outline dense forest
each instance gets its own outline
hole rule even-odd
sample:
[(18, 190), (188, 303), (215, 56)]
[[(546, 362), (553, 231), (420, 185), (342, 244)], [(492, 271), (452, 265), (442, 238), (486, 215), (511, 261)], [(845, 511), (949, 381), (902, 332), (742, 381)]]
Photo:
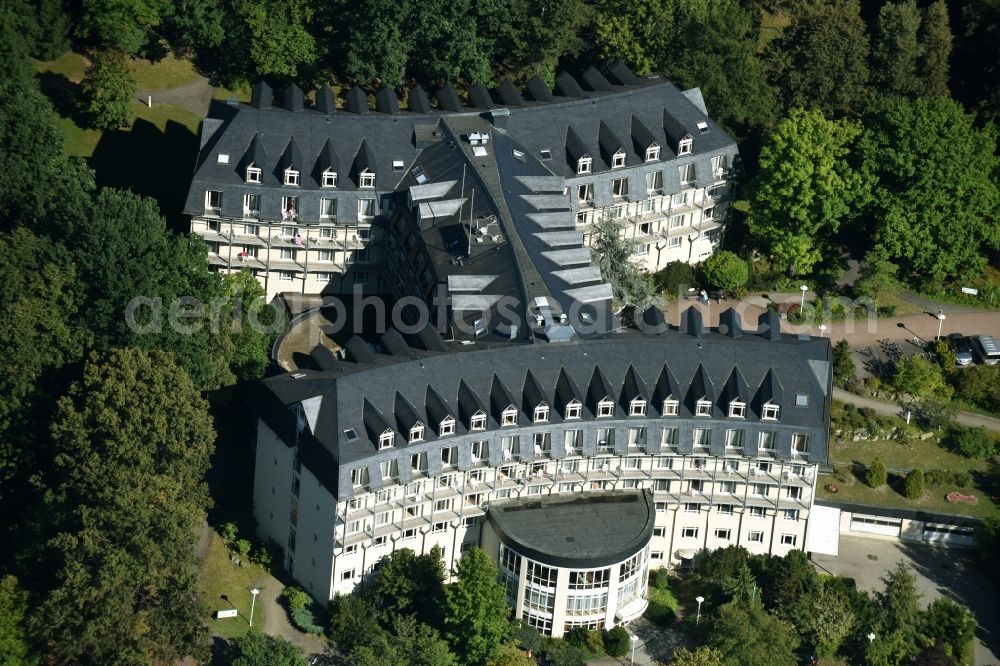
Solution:
[[(642, 75), (658, 72), (683, 88), (700, 86), (711, 112), (739, 141), (743, 158), (742, 209), (727, 245), (753, 266), (757, 260), (778, 276), (807, 276), (822, 285), (836, 281), (845, 252), (863, 261), (864, 284), (874, 289), (890, 281), (930, 290), (982, 277), (1000, 249), (995, 122), (1000, 111), (997, 58), (1000, 0), (865, 3), (849, 0), (328, 0), (7, 0), (0, 9), (0, 161), (0, 467), (0, 664), (129, 664), (207, 656), (208, 642), (193, 575), (192, 538), (212, 501), (205, 481), (216, 436), (212, 412), (226, 388), (261, 376), (267, 369), (269, 336), (238, 326), (262, 291), (249, 275), (221, 276), (208, 270), (201, 240), (170, 232), (155, 201), (122, 189), (98, 186), (87, 162), (65, 156), (53, 100), (42, 93), (30, 61), (52, 59), (72, 47), (94, 63), (83, 88), (96, 117), (122, 89), (121, 63), (137, 56), (155, 60), (169, 51), (191, 59), (212, 80), (236, 87), (263, 77), (276, 84), (394, 87), (522, 81), (621, 59)], [(177, 315), (196, 325), (192, 334), (157, 326), (154, 309), (129, 310), (135, 297), (166, 304), (180, 295), (218, 304), (214, 312), (192, 307)], [(128, 311), (141, 326), (127, 326)]]

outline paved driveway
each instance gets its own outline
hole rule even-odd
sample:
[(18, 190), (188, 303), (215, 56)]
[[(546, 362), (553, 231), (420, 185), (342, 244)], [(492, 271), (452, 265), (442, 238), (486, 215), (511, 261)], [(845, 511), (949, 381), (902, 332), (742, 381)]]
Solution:
[(870, 591), (883, 588), (881, 578), (901, 560), (910, 564), (917, 578), (917, 586), (923, 606), (940, 596), (946, 596), (969, 607), (976, 615), (978, 622), (974, 652), (976, 666), (1000, 665), (1000, 604), (997, 600), (1000, 587), (971, 560), (972, 551), (960, 548), (841, 535), (839, 557), (813, 554), (814, 563), (828, 573), (851, 577), (856, 580), (859, 588)]

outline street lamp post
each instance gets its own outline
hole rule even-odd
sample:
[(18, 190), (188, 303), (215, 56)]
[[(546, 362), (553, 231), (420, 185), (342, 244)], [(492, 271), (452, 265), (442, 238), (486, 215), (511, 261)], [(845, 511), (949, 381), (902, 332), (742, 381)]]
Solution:
[(876, 636), (875, 632), (871, 632), (867, 634), (867, 638), (869, 639), (870, 644), (873, 642)]
[(260, 591), (258, 588), (251, 588), (252, 600), (251, 610), (249, 622), (249, 626), (253, 627), (252, 626), (255, 603), (256, 598)]
[(696, 600), (698, 604), (696, 619), (696, 624), (697, 626), (700, 622), (701, 605), (705, 600), (703, 596), (697, 596)]
[(828, 327), (824, 324), (821, 324), (820, 323), (819, 328), (821, 334), (820, 338), (824, 337), (826, 328)]
[(634, 666), (635, 662), (635, 649), (637, 644), (639, 640), (639, 637), (633, 634), (630, 636), (631, 648), (631, 666)]
[(946, 318), (946, 317), (942, 310), (939, 310), (936, 316), (939, 322), (938, 332), (937, 339), (941, 338), (943, 322)]
[(800, 304), (800, 313), (804, 305), (804, 298), (806, 293), (808, 289), (808, 285), (801, 285), (800, 288), (801, 293)]

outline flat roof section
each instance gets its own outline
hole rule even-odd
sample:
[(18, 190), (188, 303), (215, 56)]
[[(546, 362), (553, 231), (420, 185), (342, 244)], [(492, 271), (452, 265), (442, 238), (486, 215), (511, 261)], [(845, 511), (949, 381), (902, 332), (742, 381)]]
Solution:
[(557, 496), (492, 504), (487, 516), (499, 534), (501, 541), (524, 556), (546, 565), (565, 568), (584, 569), (607, 566), (623, 561), (649, 544), (656, 516), (650, 491), (615, 491), (608, 493), (569, 497)]

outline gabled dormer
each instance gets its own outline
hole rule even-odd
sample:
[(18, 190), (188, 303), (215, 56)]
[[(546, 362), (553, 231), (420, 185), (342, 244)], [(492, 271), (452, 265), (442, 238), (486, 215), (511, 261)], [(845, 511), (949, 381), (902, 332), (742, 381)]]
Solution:
[(593, 171), (593, 161), (591, 151), (573, 127), (568, 127), (566, 138), (566, 151), (568, 163), (573, 172), (579, 175), (588, 174)]
[(679, 417), (681, 401), (683, 393), (678, 382), (669, 367), (664, 365), (657, 380), (653, 393), (653, 403), (660, 411), (660, 415), (666, 417)]
[(557, 381), (555, 396), (555, 403), (556, 409), (562, 414), (563, 420), (578, 419), (582, 417), (582, 412), (584, 395), (576, 384), (566, 371), (565, 368), (561, 368)]
[(634, 115), (631, 118), (631, 136), (633, 143), (633, 147), (636, 153), (643, 156), (645, 162), (652, 162), (660, 160), (661, 143), (649, 128)]
[(599, 367), (595, 367), (588, 389), (587, 400), (588, 406), (597, 418), (613, 417), (616, 415), (614, 390), (602, 371)]
[(599, 128), (599, 143), (603, 160), (613, 169), (622, 168), (626, 166), (626, 155), (625, 144), (611, 129), (604, 121), (601, 121)]
[(379, 450), (391, 448), (394, 446), (395, 438), (395, 432), (391, 429), (386, 429), (379, 435)]
[(699, 364), (689, 386), (687, 397), (687, 407), (695, 417), (712, 417), (715, 398), (714, 387), (703, 366)]
[(515, 400), (512, 394), (498, 376), (494, 374), (490, 392), (490, 406), (493, 412), (494, 417), (501, 427), (508, 426), (516, 426), (518, 422), (519, 411)]
[(352, 172), (356, 185), (362, 189), (374, 189), (376, 185), (376, 159), (374, 153), (366, 139), (363, 139), (356, 155), (354, 159)]
[(663, 115), (663, 127), (667, 137), (670, 148), (679, 156), (688, 155), (693, 152), (693, 135), (684, 125), (665, 109)]
[(262, 183), (262, 173), (266, 160), (266, 154), (260, 133), (256, 133), (251, 141), (241, 163), (241, 175), (246, 183), (257, 184)]
[(340, 160), (334, 148), (331, 140), (327, 139), (318, 157), (315, 170), (316, 180), (319, 185), (323, 188), (336, 188), (339, 184)]
[(425, 398), (425, 404), (428, 420), (431, 423), (437, 424), (437, 433), (439, 437), (451, 435), (455, 434), (457, 421), (454, 416), (455, 411), (440, 394), (428, 385)]
[(362, 411), (362, 418), (369, 441), (375, 444), (379, 450), (391, 447), (395, 445), (395, 431), (388, 419), (366, 398), (363, 402)]
[(761, 420), (772, 421), (780, 420), (783, 395), (783, 388), (773, 368), (771, 368), (764, 377), (753, 399), (753, 408)]
[(719, 396), (718, 406), (728, 418), (746, 418), (749, 403), (751, 396), (746, 382), (739, 368), (735, 366)]
[(650, 394), (642, 379), (632, 365), (630, 365), (624, 378), (620, 400), (620, 405), (628, 416), (646, 416), (649, 409)]
[(424, 440), (426, 436), (425, 429), (425, 423), (417, 409), (402, 394), (397, 391), (395, 395), (394, 406), (394, 413), (397, 430), (401, 433), (405, 434), (410, 443), (416, 442)]
[(284, 151), (278, 165), (279, 174), (278, 175), (283, 185), (288, 186), (299, 186), (303, 167), (303, 158), (293, 137), (291, 138)]
[(486, 429), (488, 417), (485, 404), (476, 392), (471, 389), (463, 378), (459, 384), (458, 401), (459, 418), (470, 431), (481, 431)]
[(550, 396), (530, 370), (526, 374), (522, 392), (524, 413), (532, 415), (532, 422), (537, 423), (544, 423), (550, 421), (550, 406), (552, 403)]

